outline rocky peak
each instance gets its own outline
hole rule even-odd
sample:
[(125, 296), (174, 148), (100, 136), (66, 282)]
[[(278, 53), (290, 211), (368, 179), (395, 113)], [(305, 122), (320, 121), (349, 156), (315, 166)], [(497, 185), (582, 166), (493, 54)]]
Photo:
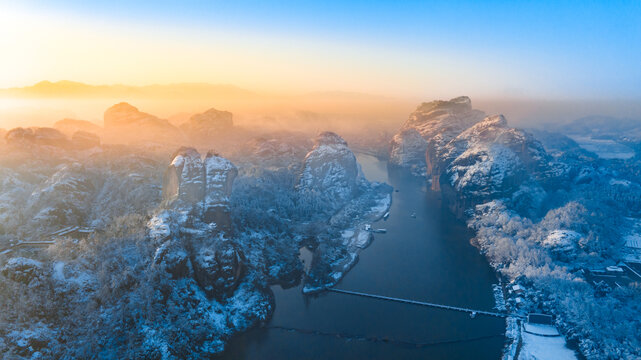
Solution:
[(212, 128), (217, 128), (221, 129), (230, 128), (233, 126), (233, 116), (231, 112), (226, 111), (222, 111), (212, 108), (202, 113), (194, 115), (190, 118), (189, 123), (195, 125), (203, 125)]
[(168, 120), (162, 119), (150, 114), (139, 111), (137, 108), (127, 103), (123, 102), (115, 105), (107, 109), (104, 114), (104, 125), (106, 133), (111, 140), (119, 143), (125, 141), (161, 141), (165, 142), (180, 139), (182, 135), (179, 130), (168, 122)]
[(104, 121), (105, 127), (109, 127), (129, 125), (140, 122), (160, 120), (157, 117), (140, 111), (135, 107), (125, 102), (121, 102), (107, 109), (104, 114)]
[(342, 138), (333, 132), (323, 132), (314, 139), (314, 146), (306, 156), (303, 165), (303, 169), (298, 184), (298, 189), (327, 199), (332, 202), (329, 206), (335, 209), (339, 208), (348, 200), (352, 198), (357, 189), (359, 180), (362, 179), (359, 166), (353, 153)]
[(456, 210), (460, 210), (482, 202), (514, 193), (523, 183), (538, 181), (541, 170), (545, 168), (548, 158), (542, 145), (530, 135), (520, 130), (509, 127), (504, 116), (496, 115), (487, 117), (463, 132), (449, 142), (438, 151), (430, 151), (429, 146), (426, 155), (426, 161), (431, 167), (433, 190), (441, 190)]
[(430, 102), (425, 102), (421, 104), (417, 107), (416, 112), (429, 113), (433, 111), (447, 111), (453, 113), (458, 113), (472, 111), (471, 100), (468, 96), (460, 96), (447, 101), (441, 100), (437, 100)]
[(222, 111), (212, 108), (203, 113), (193, 115), (188, 121), (180, 126), (181, 128), (190, 138), (201, 141), (217, 136), (233, 128), (233, 116), (231, 112), (226, 111)]
[(462, 96), (447, 101), (439, 100), (420, 104), (410, 116), (402, 128), (416, 127), (422, 135), (432, 137), (437, 134), (441, 130), (453, 130), (460, 129), (461, 131), (477, 122), (483, 118), (484, 114), (480, 111), (472, 109), (471, 101), (468, 97)]
[[(395, 136), (390, 145), (390, 163), (403, 167), (418, 166), (427, 166), (427, 172), (430, 173), (431, 168), (425, 161), (425, 151), (439, 152), (443, 146), (462, 132), (479, 121), (486, 115), (482, 112), (472, 108), (471, 101), (468, 97), (462, 96), (447, 101), (441, 100), (423, 103), (418, 106), (401, 128), (400, 132)], [(422, 140), (417, 137), (410, 129), (413, 129), (420, 134)]]
[(163, 200), (167, 205), (175, 207), (187, 207), (197, 205), (203, 201), (205, 192), (205, 173), (204, 168), (200, 154), (194, 148), (182, 147), (173, 154), (173, 159), (165, 173), (163, 181)]
[(182, 147), (174, 154), (173, 159), (164, 175), (163, 184), (163, 200), (167, 206), (175, 208), (192, 209), (203, 216), (202, 220), (208, 223), (216, 223), (219, 228), (229, 230), (231, 223), (229, 216), (229, 198), (231, 194), (233, 182), (238, 172), (236, 167), (228, 160), (211, 152), (203, 159), (195, 148)]
[(228, 229), (232, 226), (229, 217), (229, 200), (231, 195), (233, 182), (238, 173), (237, 168), (228, 160), (210, 152), (206, 156), (204, 161), (205, 173), (205, 180), (204, 221), (210, 223), (214, 222)]
[[(231, 222), (229, 204), (233, 182), (238, 172), (236, 167), (228, 160), (210, 152), (203, 158), (195, 148), (181, 147), (175, 154), (163, 178), (163, 199), (166, 209), (157, 214), (148, 225), (155, 240), (166, 240), (157, 250), (154, 263), (162, 267), (174, 277), (192, 276), (206, 294), (219, 298), (229, 295), (237, 286), (243, 274), (243, 257), (230, 238), (231, 232)], [(162, 233), (162, 239), (157, 236)], [(172, 223), (171, 218), (177, 219)]]
[(321, 146), (334, 146), (340, 148), (347, 147), (347, 142), (341, 137), (335, 133), (327, 131), (320, 133), (313, 141), (315, 149)]

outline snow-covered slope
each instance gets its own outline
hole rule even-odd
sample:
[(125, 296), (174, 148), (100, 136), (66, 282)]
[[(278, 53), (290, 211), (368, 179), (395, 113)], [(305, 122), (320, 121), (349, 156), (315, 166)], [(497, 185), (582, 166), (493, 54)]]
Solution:
[(431, 187), (435, 190), (442, 190), (444, 195), (460, 216), (465, 209), (492, 199), (512, 196), (523, 184), (535, 182), (544, 176), (549, 160), (543, 146), (528, 133), (509, 127), (505, 118), (501, 115), (488, 117), (464, 131), (437, 151), (428, 151), (426, 155), (433, 179)]

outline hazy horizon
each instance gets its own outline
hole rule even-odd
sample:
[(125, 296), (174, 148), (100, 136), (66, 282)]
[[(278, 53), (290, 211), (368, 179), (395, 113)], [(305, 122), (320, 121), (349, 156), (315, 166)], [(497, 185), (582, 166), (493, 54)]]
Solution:
[[(467, 95), (463, 93), (433, 98), (405, 97), (396, 97), (365, 93), (341, 91), (319, 91), (280, 93), (263, 92), (228, 84), (192, 83), (156, 84), (139, 86), (120, 84), (115, 85), (89, 84), (67, 80), (55, 82), (45, 80), (29, 86), (6, 89), (0, 89), (0, 128), (8, 129), (19, 126), (52, 126), (56, 121), (66, 118), (85, 120), (101, 125), (104, 111), (109, 107), (120, 102), (128, 102), (141, 110), (166, 119), (181, 118), (213, 108), (233, 112), (237, 124), (248, 125), (256, 124), (266, 117), (274, 117), (293, 121), (303, 113), (324, 117), (331, 121), (358, 122), (368, 121), (385, 130), (392, 131), (402, 124), (410, 113), (421, 103), (436, 100), (447, 100), (453, 97)], [(539, 127), (548, 123), (568, 122), (583, 117), (597, 115), (641, 120), (641, 101), (634, 99), (566, 99), (514, 97), (472, 97), (473, 106), (490, 114), (504, 114), (512, 125), (522, 127)]]

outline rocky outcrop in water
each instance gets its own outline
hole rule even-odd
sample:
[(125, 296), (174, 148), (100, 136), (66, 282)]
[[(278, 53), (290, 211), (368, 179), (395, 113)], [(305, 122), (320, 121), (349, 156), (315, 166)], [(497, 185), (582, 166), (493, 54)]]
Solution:
[[(425, 167), (425, 150), (437, 152), (452, 139), (457, 136), (463, 131), (482, 119), (485, 115), (480, 111), (472, 108), (471, 101), (468, 97), (462, 96), (446, 101), (440, 100), (424, 103), (418, 106), (401, 128), (400, 132), (393, 138), (390, 148), (390, 164), (405, 167)], [(428, 164), (426, 173), (430, 175), (430, 169)], [(421, 135), (422, 141), (418, 138), (416, 132)]]

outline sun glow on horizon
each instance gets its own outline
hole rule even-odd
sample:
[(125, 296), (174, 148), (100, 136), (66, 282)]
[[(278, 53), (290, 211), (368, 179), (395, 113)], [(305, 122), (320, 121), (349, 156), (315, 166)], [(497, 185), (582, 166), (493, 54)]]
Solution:
[[(641, 52), (628, 46), (641, 38), (637, 24), (641, 17), (641, 6), (632, 2), (619, 7), (591, 4), (567, 6), (550, 13), (548, 4), (514, 4), (509, 6), (461, 4), (446, 9), (442, 4), (393, 6), (380, 1), (369, 5), (333, 3), (304, 5), (286, 2), (272, 6), (262, 4), (186, 3), (182, 6), (164, 3), (154, 5), (141, 1), (92, 4), (73, 1), (44, 2), (28, 0), (18, 4), (0, 3), (0, 32), (10, 35), (0, 37), (0, 47), (5, 55), (0, 58), (0, 69), (11, 69), (0, 74), (0, 88), (31, 85), (43, 80), (70, 80), (93, 84), (114, 84), (139, 85), (193, 82), (226, 83), (260, 91), (283, 92), (334, 90), (362, 92), (393, 96), (444, 97), (465, 94), (472, 96), (599, 97), (641, 96), (641, 70), (637, 67)], [(574, 12), (583, 13), (585, 20), (566, 19), (565, 15)], [(583, 30), (593, 28), (588, 37)]]

